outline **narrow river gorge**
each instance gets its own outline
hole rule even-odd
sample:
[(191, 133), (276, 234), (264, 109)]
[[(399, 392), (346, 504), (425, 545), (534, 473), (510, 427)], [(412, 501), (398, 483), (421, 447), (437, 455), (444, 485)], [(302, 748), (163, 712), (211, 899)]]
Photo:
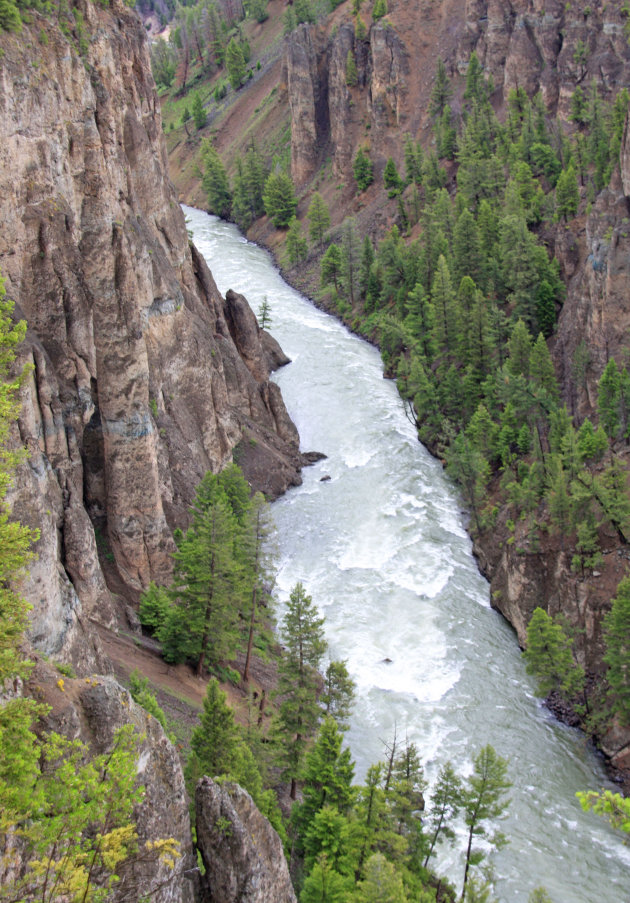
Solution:
[[(450, 759), (461, 774), (470, 772), (472, 756), (487, 742), (510, 761), (511, 807), (501, 827), (511, 843), (490, 857), (496, 894), (503, 903), (525, 903), (532, 888), (543, 885), (555, 903), (622, 903), (629, 900), (630, 851), (602, 820), (581, 811), (574, 792), (606, 783), (601, 764), (580, 734), (555, 722), (536, 697), (511, 628), (490, 606), (488, 583), (479, 575), (456, 495), (439, 465), (418, 442), (393, 383), (383, 379), (379, 353), (283, 282), (269, 255), (243, 238), (236, 228), (197, 210), (184, 208), (198, 248), (206, 257), (221, 293), (230, 288), (245, 294), (255, 311), (266, 295), (271, 308), (271, 331), (293, 362), (275, 376), (300, 434), (302, 449), (324, 452), (328, 458), (303, 471), (303, 484), (272, 505), (279, 546), (279, 594), (282, 600), (300, 579), (326, 618), (326, 632), (333, 657), (346, 659), (359, 696), (348, 737), (360, 780), (370, 764), (384, 757), (384, 745), (396, 732), (418, 744), (430, 784), (444, 760)], [(436, 866), (460, 888), (463, 867), (462, 841), (440, 851)]]

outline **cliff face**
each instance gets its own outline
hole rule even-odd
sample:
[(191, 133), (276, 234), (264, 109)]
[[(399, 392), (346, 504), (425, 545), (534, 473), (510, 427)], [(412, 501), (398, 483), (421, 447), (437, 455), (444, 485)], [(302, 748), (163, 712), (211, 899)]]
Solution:
[(262, 488), (274, 496), (299, 479), (298, 437), (275, 386), (268, 382), (269, 371), (283, 361), (281, 351), (260, 330), (244, 299), (234, 295), (222, 300), (204, 261), (189, 242), (183, 216), (170, 180), (144, 30), (134, 13), (119, 4), (110, 13), (88, 3), (82, 9), (90, 42), (83, 60), (58, 28), (39, 18), (20, 36), (1, 35), (0, 65), (0, 265), (8, 293), (30, 326), (21, 360), (32, 365), (19, 426), (20, 437), (31, 452), (13, 493), (17, 516), (41, 529), (36, 562), (24, 591), (34, 605), (32, 637), (38, 646), (87, 670), (99, 663), (98, 652), (84, 630), (89, 617), (110, 624), (115, 614), (98, 558), (99, 543), (115, 561), (118, 588), (133, 595), (153, 580), (168, 580), (172, 526), (182, 524), (197, 483), (206, 471), (224, 466), (242, 437), (255, 437), (264, 461)]

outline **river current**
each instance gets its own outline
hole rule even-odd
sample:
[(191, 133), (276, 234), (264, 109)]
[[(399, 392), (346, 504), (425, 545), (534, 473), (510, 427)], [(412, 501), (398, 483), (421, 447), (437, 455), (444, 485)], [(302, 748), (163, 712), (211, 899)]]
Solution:
[[(274, 375), (300, 434), (302, 450), (324, 452), (328, 458), (303, 471), (303, 483), (272, 505), (278, 535), (278, 587), (281, 603), (300, 579), (324, 616), (331, 657), (345, 659), (357, 686), (357, 700), (348, 737), (360, 781), (370, 764), (383, 758), (394, 733), (417, 743), (431, 787), (441, 764), (449, 758), (461, 776), (471, 773), (472, 758), (487, 742), (510, 761), (511, 803), (507, 818), (498, 825), (511, 842), (489, 856), (495, 892), (501, 903), (525, 903), (533, 887), (544, 886), (554, 903), (630, 903), (630, 850), (601, 819), (581, 811), (575, 792), (607, 784), (601, 764), (580, 733), (558, 724), (536, 698), (534, 682), (526, 673), (513, 630), (490, 606), (488, 585), (478, 572), (456, 493), (437, 462), (418, 442), (393, 382), (383, 379), (379, 352), (349, 332), (284, 282), (268, 253), (246, 240), (233, 226), (195, 209), (184, 208), (196, 245), (204, 255), (222, 294), (231, 288), (246, 295), (255, 312), (266, 296), (271, 310), (271, 331), (293, 362)], [(463, 829), (456, 845), (442, 847), (432, 865), (461, 889), (464, 842)]]

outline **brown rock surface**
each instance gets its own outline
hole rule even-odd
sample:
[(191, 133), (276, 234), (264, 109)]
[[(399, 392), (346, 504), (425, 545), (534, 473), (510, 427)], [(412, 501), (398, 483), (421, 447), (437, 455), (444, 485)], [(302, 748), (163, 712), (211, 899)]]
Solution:
[(197, 843), (206, 871), (202, 878), (201, 903), (295, 903), (296, 899), (291, 883), (280, 839), (268, 821), (257, 809), (248, 793), (237, 784), (226, 782), (220, 785), (208, 777), (203, 777), (196, 788), (196, 815)]
[(90, 671), (99, 662), (98, 650), (85, 643), (84, 628), (91, 616), (111, 625), (115, 614), (99, 563), (99, 549), (112, 556), (127, 593), (136, 594), (152, 580), (169, 579), (172, 526), (183, 524), (196, 485), (208, 468), (215, 472), (232, 459), (232, 451), (245, 434), (265, 448), (261, 487), (276, 495), (299, 479), (298, 439), (276, 388), (268, 384), (269, 370), (283, 362), (280, 350), (259, 329), (243, 298), (221, 299), (204, 260), (189, 243), (181, 209), (170, 181), (145, 31), (134, 13), (118, 3), (110, 12), (88, 2), (81, 7), (90, 39), (85, 59), (51, 22), (38, 16), (20, 36), (0, 35), (0, 268), (19, 313), (28, 320), (29, 332), (21, 357), (34, 368), (25, 390), (19, 430), (32, 455), (19, 474), (14, 498), (17, 515), (41, 529), (37, 561), (25, 589), (33, 605), (33, 637), (41, 647)]

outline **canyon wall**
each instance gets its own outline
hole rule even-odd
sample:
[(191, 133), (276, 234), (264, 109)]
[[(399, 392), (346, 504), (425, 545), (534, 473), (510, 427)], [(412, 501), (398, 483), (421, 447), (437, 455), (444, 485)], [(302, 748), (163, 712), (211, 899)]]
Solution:
[[(12, 498), (19, 519), (40, 529), (35, 562), (24, 590), (32, 605), (32, 639), (39, 648), (86, 671), (105, 666), (87, 624), (91, 618), (112, 626), (117, 611), (110, 587), (132, 599), (152, 580), (168, 581), (173, 527), (182, 526), (197, 483), (209, 468), (215, 472), (231, 460), (234, 447), (244, 439), (256, 447), (257, 487), (273, 497), (300, 480), (298, 438), (276, 387), (268, 381), (270, 370), (286, 361), (273, 339), (262, 332), (244, 299), (230, 292), (223, 300), (206, 265), (189, 240), (177, 196), (169, 180), (160, 116), (144, 30), (136, 14), (116, 1), (110, 12), (89, 3), (81, 5), (88, 41), (83, 57), (60, 29), (39, 15), (20, 35), (0, 34), (0, 266), (9, 296), (30, 327), (20, 360), (33, 368), (24, 390), (18, 436), (31, 453), (20, 470)], [(109, 589), (101, 565), (108, 558)]]

